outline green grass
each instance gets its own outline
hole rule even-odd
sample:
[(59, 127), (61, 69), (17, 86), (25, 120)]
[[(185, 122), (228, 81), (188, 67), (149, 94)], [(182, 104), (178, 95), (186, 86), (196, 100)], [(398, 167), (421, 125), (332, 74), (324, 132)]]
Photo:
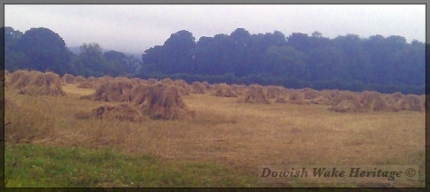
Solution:
[(181, 162), (175, 162), (163, 160), (146, 155), (134, 156), (119, 154), (107, 149), (95, 150), (80, 148), (70, 148), (52, 146), (21, 144), (6, 144), (5, 149), (5, 173), (6, 183), (5, 187), (120, 187), (229, 187), (250, 187), (257, 185), (257, 177), (252, 173), (245, 173), (236, 171), (226, 165), (220, 165), (209, 163)]

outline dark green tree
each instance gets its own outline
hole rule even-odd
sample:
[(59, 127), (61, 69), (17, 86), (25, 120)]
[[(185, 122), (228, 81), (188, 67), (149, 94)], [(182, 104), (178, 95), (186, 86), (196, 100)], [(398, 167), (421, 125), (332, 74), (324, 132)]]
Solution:
[(170, 38), (166, 40), (163, 46), (163, 50), (165, 55), (162, 60), (162, 65), (167, 74), (190, 72), (191, 73), (195, 72), (194, 71), (194, 57), (195, 39), (191, 33), (185, 30), (181, 30), (171, 35)]
[(109, 67), (106, 63), (106, 60), (103, 55), (102, 49), (98, 43), (92, 43), (88, 44), (84, 43), (84, 44), (80, 46), (80, 52), (77, 56), (72, 63), (73, 69), (75, 73), (81, 75), (85, 77), (92, 76), (99, 77), (105, 75), (107, 75), (110, 71), (109, 72)]
[(27, 31), (20, 37), (16, 43), (15, 51), (23, 54), (28, 60), (23, 63), (24, 66), (18, 66), (21, 68), (26, 68), (34, 70), (44, 71), (48, 70), (63, 75), (70, 67), (66, 65), (69, 63), (70, 59), (68, 50), (64, 41), (58, 34), (47, 28), (32, 28)]
[(135, 73), (135, 69), (136, 69), (139, 63), (138, 59), (134, 58), (134, 56), (132, 55), (127, 55), (121, 52), (120, 52), (112, 50), (105, 52), (103, 55), (106, 61), (107, 66), (108, 64), (108, 69), (107, 73), (112, 76), (120, 76), (129, 75)]

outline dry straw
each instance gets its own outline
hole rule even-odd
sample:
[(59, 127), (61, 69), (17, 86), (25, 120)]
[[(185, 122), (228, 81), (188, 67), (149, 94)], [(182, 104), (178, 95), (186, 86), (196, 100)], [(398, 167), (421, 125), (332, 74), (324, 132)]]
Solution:
[(319, 96), (319, 97), (312, 99), (310, 101), (311, 104), (324, 105), (331, 105), (332, 102), (328, 98), (323, 96)]
[(241, 98), (237, 100), (237, 102), (242, 103), (257, 103), (266, 104), (270, 104), (270, 100), (269, 100), (264, 92), (264, 88), (262, 86), (253, 84), (252, 86), (251, 84), (245, 95)]
[(134, 101), (137, 97), (144, 98), (145, 96), (145, 92), (147, 88), (148, 87), (151, 85), (144, 84), (140, 84), (135, 86), (134, 86), (129, 96), (129, 99), (130, 101)]
[(266, 86), (266, 94), (268, 98), (278, 98), (286, 96), (285, 91), (284, 93), (284, 88), (279, 86)]
[(62, 89), (61, 84), (61, 80), (59, 76), (57, 74), (50, 72), (43, 73), (37, 72), (33, 73), (31, 72), (27, 74), (30, 76), (31, 81), (25, 86), (19, 89), (18, 93), (21, 94), (25, 94), (33, 96), (40, 95), (61, 96), (65, 96), (66, 94)]
[(287, 100), (284, 98), (277, 98), (275, 101), (275, 103), (287, 103)]
[(294, 104), (305, 105), (310, 104), (310, 101), (306, 100), (305, 99), (304, 94), (303, 92), (299, 90), (296, 90), (292, 92), (289, 97), (289, 102)]
[(159, 80), (151, 78), (146, 80), (145, 79), (145, 83), (149, 85), (153, 85), (159, 82), (157, 81)]
[(194, 117), (194, 112), (188, 109), (182, 99), (177, 87), (161, 83), (159, 83), (147, 87), (143, 87), (140, 89), (140, 93), (136, 90), (133, 100), (134, 105), (138, 107), (142, 113), (153, 119), (175, 120), (176, 119), (188, 119)]
[(241, 96), (245, 94), (247, 90), (247, 86), (245, 85), (241, 85), (233, 84), (230, 86), (232, 90), (233, 90), (236, 95), (240, 95)]
[(103, 83), (113, 80), (114, 78), (108, 75), (103, 75), (105, 76), (99, 77), (98, 76), (97, 81), (101, 83)]
[(144, 116), (135, 108), (126, 103), (122, 103), (124, 104), (114, 105), (116, 106), (106, 105), (100, 106), (88, 112), (84, 111), (79, 112), (75, 113), (75, 117), (79, 119), (88, 119), (92, 118), (99, 119), (114, 119), (122, 121), (126, 121), (139, 122), (144, 120)]
[(98, 79), (93, 76), (89, 76), (87, 79), (88, 82), (96, 82), (97, 80)]
[(0, 98), (0, 103), (2, 103), (5, 105), (0, 105), (0, 111), (4, 111), (4, 110), (9, 112), (11, 110), (16, 110), (20, 108), (15, 102), (12, 97), (6, 96), (4, 98)]
[(339, 94), (333, 101), (333, 105), (329, 110), (337, 112), (365, 112), (366, 110), (364, 106), (360, 103), (360, 100), (358, 95), (359, 94), (348, 91), (343, 91), (339, 93)]
[(225, 84), (226, 83), (222, 83), (218, 85), (215, 91), (211, 94), (212, 96), (223, 97), (237, 97), (237, 96), (232, 90), (229, 85)]
[(209, 90), (210, 88), (211, 90), (211, 84), (210, 84), (206, 81), (202, 82), (202, 83), (205, 87), (205, 88)]
[(398, 111), (401, 110), (400, 107), (402, 100), (405, 96), (402, 93), (398, 92), (394, 92), (396, 93), (389, 94), (384, 96), (384, 99), (389, 107), (394, 111)]
[(62, 78), (61, 77), (62, 82), (72, 84), (70, 83), (75, 83), (75, 77), (73, 75), (69, 74), (64, 74)]
[(171, 86), (175, 85), (174, 81), (172, 79), (168, 78), (165, 78), (160, 81), (160, 82)]
[(95, 82), (91, 82), (85, 81), (87, 82), (82, 82), (76, 87), (81, 88), (94, 88), (97, 86), (93, 83)]
[(8, 88), (15, 89), (20, 89), (25, 87), (31, 83), (37, 76), (41, 74), (41, 72), (37, 71), (31, 71), (21, 70), (17, 70), (10, 75), (10, 79), (6, 85)]
[(373, 92), (367, 91), (365, 91), (361, 93), (361, 97), (360, 102), (367, 111), (393, 111), (393, 109), (389, 107), (387, 103), (386, 103), (382, 94), (381, 93), (372, 91)]
[(145, 81), (139, 78), (132, 78), (130, 79), (131, 81), (134, 85), (145, 84)]
[(95, 93), (91, 95), (86, 96), (82, 96), (81, 99), (87, 99), (99, 101), (115, 102), (119, 102), (130, 101), (130, 95), (131, 91), (133, 88), (133, 84), (130, 79), (124, 78), (119, 78), (108, 81), (107, 81), (103, 83), (97, 88)]
[(78, 76), (76, 77), (75, 78), (75, 82), (79, 83), (81, 82), (85, 82), (88, 80), (82, 76)]
[(324, 90), (320, 91), (320, 96), (326, 99), (328, 105), (333, 105), (335, 104), (337, 99), (341, 93), (339, 90), (335, 89), (336, 90)]
[(319, 91), (309, 88), (305, 88), (300, 91), (303, 93), (304, 97), (304, 99), (314, 99), (318, 97), (319, 95)]
[(416, 95), (408, 94), (410, 95), (406, 95), (403, 99), (402, 97), (399, 108), (402, 110), (406, 110), (424, 112), (425, 110), (424, 103), (420, 97)]
[(176, 79), (174, 82), (175, 86), (178, 88), (179, 92), (183, 95), (189, 95), (188, 86), (188, 85), (184, 80), (180, 79)]
[(190, 86), (190, 92), (196, 94), (205, 94), (207, 90), (206, 86), (201, 83), (197, 81), (196, 82), (192, 82), (194, 83)]

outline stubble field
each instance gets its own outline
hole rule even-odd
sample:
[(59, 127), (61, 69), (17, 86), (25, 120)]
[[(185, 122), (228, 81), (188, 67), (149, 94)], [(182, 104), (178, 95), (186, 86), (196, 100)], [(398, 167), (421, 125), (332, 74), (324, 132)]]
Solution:
[[(95, 89), (78, 88), (76, 84), (65, 84), (62, 88), (67, 95), (63, 97), (41, 96), (31, 96), (17, 93), (6, 89), (5, 96), (14, 102), (15, 107), (5, 110), (5, 121), (10, 123), (5, 126), (5, 175), (7, 187), (188, 187), (304, 187), (308, 185), (298, 183), (270, 184), (258, 183), (257, 169), (259, 165), (418, 165), (424, 171), (425, 159), (425, 113), (412, 111), (355, 113), (340, 113), (327, 110), (330, 106), (324, 105), (300, 105), (289, 103), (273, 103), (269, 105), (248, 103), (238, 103), (236, 97), (216, 97), (209, 94), (193, 94), (181, 96), (188, 108), (196, 113), (194, 118), (181, 120), (154, 120), (148, 118), (141, 122), (120, 121), (113, 119), (78, 119), (73, 115), (79, 111), (88, 111), (106, 103), (102, 101), (95, 101), (78, 99), (82, 96), (94, 93)], [(420, 171), (419, 183), (410, 186), (424, 186), (424, 172)], [(355, 184), (343, 186), (359, 187), (367, 185)], [(333, 186), (316, 182), (315, 186)]]

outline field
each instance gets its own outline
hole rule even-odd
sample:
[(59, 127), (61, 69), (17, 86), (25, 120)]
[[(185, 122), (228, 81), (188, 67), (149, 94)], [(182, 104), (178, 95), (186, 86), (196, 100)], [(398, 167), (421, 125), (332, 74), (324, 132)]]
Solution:
[[(299, 105), (291, 103), (274, 103), (268, 104), (238, 103), (236, 97), (214, 97), (210, 93), (182, 95), (182, 99), (189, 109), (195, 112), (194, 118), (181, 120), (157, 120), (148, 118), (141, 122), (122, 121), (114, 119), (77, 119), (74, 114), (80, 111), (89, 111), (107, 102), (79, 99), (82, 96), (94, 93), (96, 89), (88, 88), (78, 88), (78, 83), (69, 83), (61, 86), (67, 96), (57, 97), (41, 95), (37, 96), (18, 94), (11, 89), (6, 89), (5, 95), (16, 104), (16, 108), (5, 111), (5, 136), (5, 169), (6, 187), (285, 187), (334, 186), (329, 184), (319, 183), (308, 185), (300, 183), (286, 183), (276, 184), (258, 183), (258, 165), (420, 165), (419, 184), (404, 184), (399, 187), (408, 186), (423, 187), (425, 182), (424, 174), (425, 156), (425, 113), (413, 111), (354, 113), (341, 113), (328, 110), (329, 105)], [(339, 185), (353, 187), (374, 186), (360, 184)], [(394, 185), (388, 183), (381, 186), (389, 187)]]

